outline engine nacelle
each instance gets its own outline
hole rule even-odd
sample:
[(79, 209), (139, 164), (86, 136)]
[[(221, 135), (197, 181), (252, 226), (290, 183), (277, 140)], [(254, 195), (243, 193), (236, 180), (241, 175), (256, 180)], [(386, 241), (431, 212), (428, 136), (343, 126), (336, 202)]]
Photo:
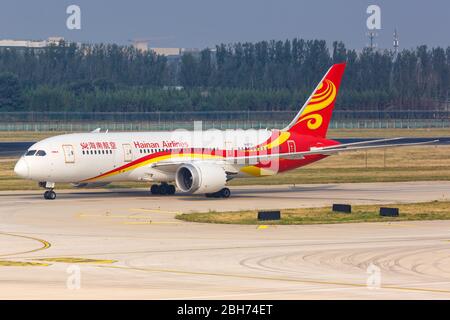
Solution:
[(225, 170), (221, 167), (217, 165), (206, 163), (202, 163), (200, 164), (184, 164), (177, 169), (175, 176), (175, 181), (177, 186), (181, 191), (191, 193), (214, 193), (224, 188), (227, 178)]

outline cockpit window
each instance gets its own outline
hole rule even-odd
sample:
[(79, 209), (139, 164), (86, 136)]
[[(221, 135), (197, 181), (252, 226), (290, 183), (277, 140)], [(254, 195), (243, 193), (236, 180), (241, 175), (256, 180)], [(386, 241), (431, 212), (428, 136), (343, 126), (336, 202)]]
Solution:
[(36, 152), (36, 150), (30, 150), (26, 152), (25, 155), (26, 156), (33, 156)]
[(36, 152), (36, 156), (45, 156), (46, 154), (47, 153), (43, 150), (39, 150)]

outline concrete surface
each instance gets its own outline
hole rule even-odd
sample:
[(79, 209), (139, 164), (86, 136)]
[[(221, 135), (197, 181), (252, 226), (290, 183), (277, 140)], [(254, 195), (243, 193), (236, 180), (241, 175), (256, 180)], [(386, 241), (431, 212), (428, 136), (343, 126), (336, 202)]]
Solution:
[(406, 222), (295, 226), (270, 226), (264, 229), (253, 226), (199, 224), (183, 222), (174, 219), (175, 213), (193, 211), (284, 208), (326, 205), (336, 201), (351, 203), (388, 203), (450, 199), (450, 182), (389, 183), (317, 185), (254, 187), (232, 187), (232, 198), (226, 200), (205, 198), (201, 196), (150, 196), (143, 190), (119, 191), (60, 191), (55, 201), (44, 200), (39, 192), (0, 192), (0, 299), (82, 299), (127, 298), (148, 299), (305, 299), (450, 299), (450, 221)]

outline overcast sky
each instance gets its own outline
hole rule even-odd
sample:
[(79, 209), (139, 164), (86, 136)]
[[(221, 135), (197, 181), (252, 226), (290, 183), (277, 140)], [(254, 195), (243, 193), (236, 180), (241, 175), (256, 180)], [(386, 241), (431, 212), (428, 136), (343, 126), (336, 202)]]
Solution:
[[(367, 8), (369, 4), (378, 4), (381, 8), (381, 16), (382, 28), (376, 41), (380, 48), (392, 48), (392, 33), (396, 27), (400, 37), (400, 47), (409, 48), (422, 44), (446, 46), (450, 46), (450, 0), (381, 0), (377, 1), (355, 0), (181, 0), (70, 0), (40, 0), (36, 1), (14, 0), (0, 0), (0, 39), (44, 39), (50, 36), (62, 36), (71, 41), (88, 42), (111, 42), (126, 44), (129, 39), (143, 38), (150, 39), (150, 46), (159, 47), (179, 47), (202, 48), (224, 42), (253, 41), (274, 39), (279, 40), (296, 37), (308, 39), (343, 40), (348, 47), (359, 49), (368, 44), (366, 33)], [(66, 7), (72, 4), (80, 5), (81, 11), (81, 30), (68, 30), (66, 26)]]

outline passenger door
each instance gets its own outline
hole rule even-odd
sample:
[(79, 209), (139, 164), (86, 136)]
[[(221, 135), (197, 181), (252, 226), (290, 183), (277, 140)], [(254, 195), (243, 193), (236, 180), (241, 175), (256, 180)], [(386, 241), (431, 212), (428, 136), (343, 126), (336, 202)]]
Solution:
[(132, 149), (130, 144), (123, 144), (124, 160), (125, 162), (129, 162), (133, 160), (133, 158)]
[(288, 152), (291, 153), (295, 153), (296, 151), (296, 145), (294, 140), (288, 140)]
[(71, 145), (62, 145), (63, 151), (64, 153), (65, 163), (74, 163), (75, 161), (74, 147)]

